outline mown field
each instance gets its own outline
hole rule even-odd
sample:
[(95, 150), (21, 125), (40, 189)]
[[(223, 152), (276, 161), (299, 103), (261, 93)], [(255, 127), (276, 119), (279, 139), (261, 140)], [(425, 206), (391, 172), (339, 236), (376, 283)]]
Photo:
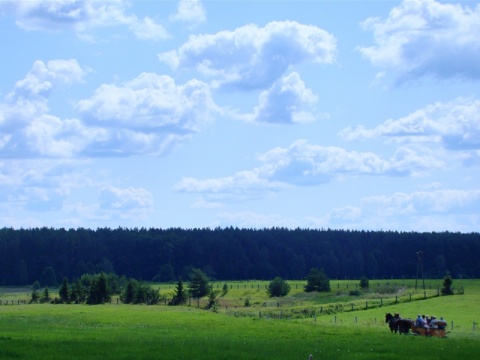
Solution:
[[(456, 292), (463, 287), (464, 295), (435, 296), (442, 280), (427, 280), (426, 289), (414, 289), (415, 280), (370, 281), (371, 292), (358, 296), (350, 296), (349, 292), (355, 288), (356, 281), (331, 281), (331, 294), (306, 294), (302, 291), (304, 282), (291, 281), (291, 293), (284, 299), (268, 299), (264, 287), (267, 282), (227, 282), (228, 292), (220, 297), (217, 312), (203, 310), (193, 300), (190, 306), (170, 307), (162, 304), (150, 306), (117, 304), (116, 299), (110, 304), (92, 306), (84, 305), (54, 305), (50, 304), (18, 305), (19, 300), (28, 296), (28, 289), (0, 289), (0, 359), (254, 359), (307, 359), (311, 353), (315, 359), (418, 359), (428, 357), (440, 359), (471, 358), (480, 351), (480, 312), (480, 280), (453, 280)], [(418, 312), (445, 317), (449, 324), (448, 337), (443, 339), (391, 334), (383, 320), (386, 312), (396, 312), (405, 317), (414, 317)], [(167, 299), (173, 293), (174, 285), (154, 284)], [(224, 283), (213, 284), (221, 291)], [(251, 306), (245, 307), (247, 297)]]

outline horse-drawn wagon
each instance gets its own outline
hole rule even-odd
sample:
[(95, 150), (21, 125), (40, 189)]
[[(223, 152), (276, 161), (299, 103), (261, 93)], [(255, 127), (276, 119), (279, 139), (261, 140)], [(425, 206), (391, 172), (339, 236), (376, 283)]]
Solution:
[(399, 314), (395, 314), (387, 313), (385, 317), (386, 321), (389, 325), (391, 332), (402, 334), (408, 334), (411, 329), (413, 335), (440, 337), (446, 337), (447, 332), (446, 329), (447, 323), (444, 321), (436, 321), (435, 326), (431, 327), (427, 326), (417, 326), (413, 320), (409, 319), (405, 319), (401, 318)]

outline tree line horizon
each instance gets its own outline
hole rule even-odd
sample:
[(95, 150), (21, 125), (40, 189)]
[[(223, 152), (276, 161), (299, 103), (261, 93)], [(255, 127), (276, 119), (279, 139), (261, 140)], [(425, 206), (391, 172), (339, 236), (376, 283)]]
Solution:
[(287, 279), (304, 279), (310, 268), (322, 268), (330, 279), (360, 279), (363, 275), (370, 279), (417, 278), (419, 259), (417, 253), (422, 253), (422, 278), (443, 278), (448, 272), (454, 278), (478, 278), (480, 274), (480, 233), (438, 232), (412, 232), (283, 228), (243, 229), (230, 227), (213, 229), (207, 228), (181, 229), (139, 228), (58, 229), (45, 227), (25, 229), (0, 228), (0, 285), (30, 285), (35, 281), (49, 280), (43, 285), (56, 286), (64, 277), (74, 280), (87, 273), (109, 272), (145, 281), (176, 282), (179, 277), (186, 278), (193, 268), (201, 269), (213, 280), (270, 280), (276, 277)]

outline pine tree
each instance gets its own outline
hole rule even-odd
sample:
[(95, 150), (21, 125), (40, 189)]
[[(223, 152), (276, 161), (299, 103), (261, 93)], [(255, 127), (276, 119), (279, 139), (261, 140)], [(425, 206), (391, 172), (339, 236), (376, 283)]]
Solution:
[(46, 302), (50, 300), (50, 298), (48, 286), (46, 286), (44, 290), (43, 295), (41, 299), (42, 302)]
[(62, 284), (59, 290), (59, 296), (62, 302), (64, 303), (68, 303), (70, 299), (69, 297), (68, 280), (66, 277), (64, 277), (62, 283)]
[(187, 300), (188, 297), (186, 292), (182, 280), (180, 276), (176, 286), (174, 295), (172, 301), (169, 303), (172, 305), (178, 305), (185, 304)]
[(202, 270), (198, 269), (193, 269), (190, 278), (189, 289), (190, 295), (194, 298), (199, 299), (205, 296), (209, 293), (209, 281), (208, 277)]
[(454, 292), (453, 291), (452, 286), (453, 282), (451, 277), (449, 273), (447, 273), (447, 274), (444, 278), (443, 283), (443, 287), (441, 290), (442, 295), (453, 295)]

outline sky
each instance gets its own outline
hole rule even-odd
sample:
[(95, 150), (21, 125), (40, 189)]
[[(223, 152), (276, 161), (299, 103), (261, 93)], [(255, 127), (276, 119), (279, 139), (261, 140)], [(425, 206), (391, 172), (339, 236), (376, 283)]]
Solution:
[(391, 0), (243, 1), (227, 0), (133, 1), (117, 0), (0, 0), (0, 227), (25, 228), (144, 228), (269, 228), (274, 227), (323, 229), (478, 232), (480, 223), (480, 6), (476, 1)]

